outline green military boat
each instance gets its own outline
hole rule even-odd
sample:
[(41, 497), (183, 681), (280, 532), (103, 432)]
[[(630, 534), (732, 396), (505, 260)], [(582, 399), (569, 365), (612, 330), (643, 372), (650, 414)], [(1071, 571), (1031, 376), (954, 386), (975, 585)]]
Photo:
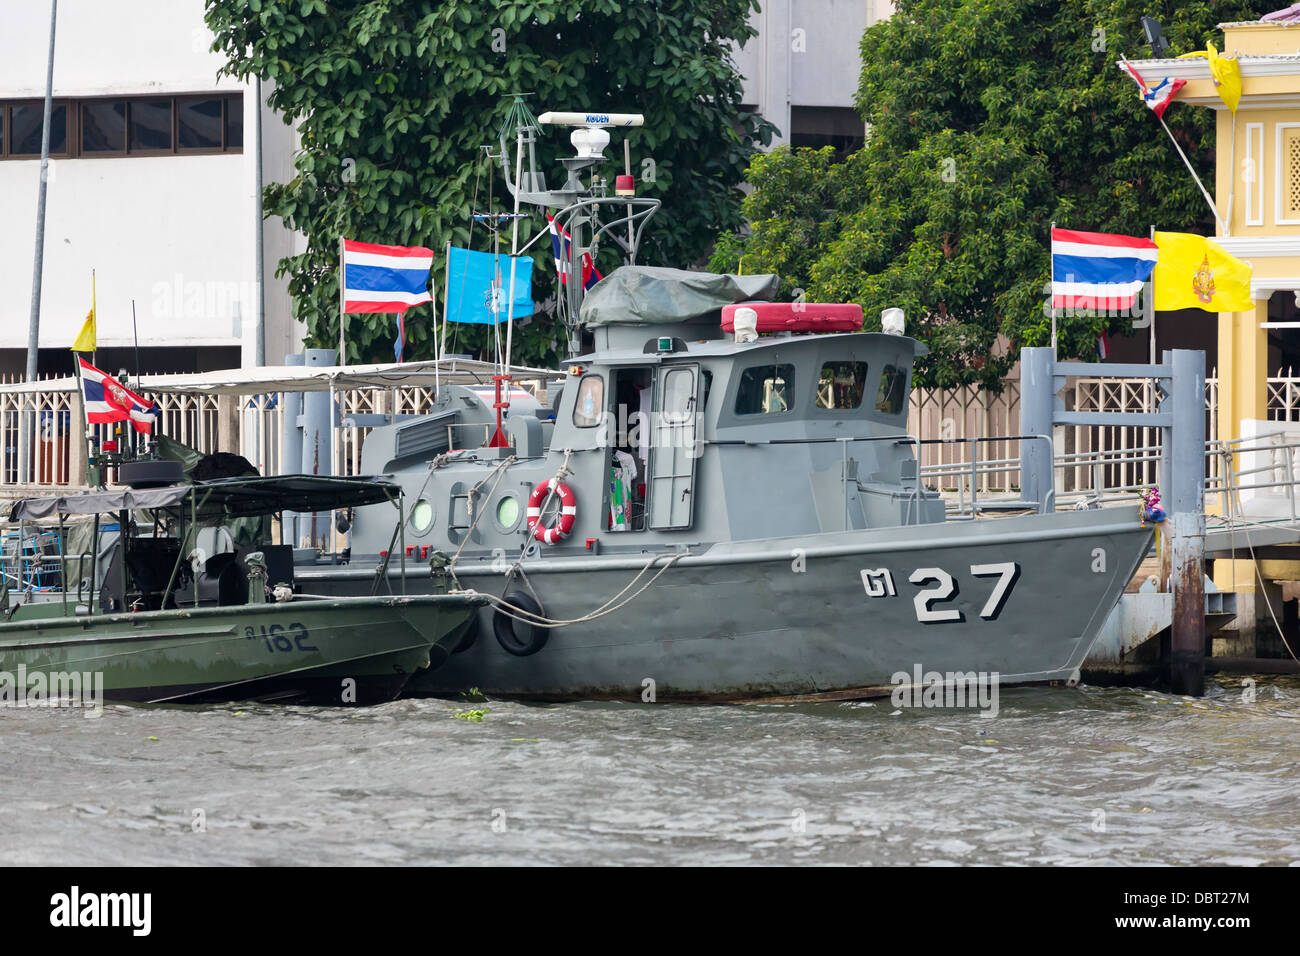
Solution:
[[(77, 515), (93, 519), (89, 554), (63, 554), (63, 586), (11, 601), (6, 589), (0, 617), (0, 685), (69, 687), (73, 674), (102, 688), (103, 698), (151, 702), (199, 702), (249, 700), (345, 704), (375, 703), (397, 697), (413, 673), (446, 660), (484, 598), (466, 591), (408, 596), (403, 593), (340, 598), (304, 595), (294, 586), (292, 546), (267, 543), (271, 522), (260, 520), (280, 511), (325, 512), (387, 501), (397, 507), (395, 537), (404, 523), (402, 489), (382, 480), (296, 476), (237, 478), (24, 499), (14, 505), (9, 520), (21, 524), (57, 518), (60, 540), (66, 539), (65, 521)], [(197, 542), (224, 540), (230, 546), (209, 556)], [(100, 515), (117, 515), (117, 530), (101, 531)], [(386, 557), (376, 584), (390, 581)], [(214, 528), (222, 533), (204, 539), (201, 532)]]

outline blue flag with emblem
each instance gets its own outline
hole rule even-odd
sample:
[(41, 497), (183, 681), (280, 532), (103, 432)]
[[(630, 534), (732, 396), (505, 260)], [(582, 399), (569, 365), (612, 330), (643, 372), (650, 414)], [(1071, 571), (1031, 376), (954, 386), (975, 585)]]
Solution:
[[(448, 321), (465, 323), (488, 324), (505, 321), (509, 314), (507, 299), (510, 286), (510, 256), (452, 247), (449, 251), (448, 279), (446, 288)], [(515, 260), (515, 289), (513, 317), (531, 316), (534, 311), (531, 289), (532, 258), (523, 256)]]

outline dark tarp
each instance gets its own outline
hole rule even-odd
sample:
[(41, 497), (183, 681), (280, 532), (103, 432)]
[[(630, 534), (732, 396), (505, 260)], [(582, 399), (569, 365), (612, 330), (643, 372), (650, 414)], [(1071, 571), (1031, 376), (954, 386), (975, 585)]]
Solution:
[[(180, 462), (186, 477), (190, 482), (201, 482), (234, 477), (257, 477), (260, 473), (243, 456), (222, 452), (206, 455), (172, 438), (162, 434), (155, 436), (158, 454), (162, 458)], [(271, 516), (230, 517), (223, 515), (217, 522), (229, 532), (236, 546), (251, 546), (271, 538)]]
[(119, 489), (18, 500), (11, 509), (10, 521), (31, 520), (61, 515), (81, 515), (143, 509), (165, 509), (189, 512), (193, 495), (200, 519), (272, 514), (284, 510), (306, 513), (327, 511), (397, 500), (401, 486), (376, 478), (338, 478), (304, 475), (290, 475), (277, 477), (224, 479), (195, 485), (178, 485), (146, 489)]
[(779, 277), (771, 274), (743, 276), (697, 272), (661, 267), (625, 266), (617, 269), (599, 282), (585, 295), (580, 312), (581, 322), (589, 327), (612, 325), (678, 324), (714, 317), (724, 306), (745, 301), (770, 300), (776, 295)]
[(260, 472), (244, 457), (233, 453), (219, 452), (206, 455), (176, 440), (164, 435), (157, 435), (155, 439), (160, 458), (181, 462), (184, 473), (193, 481), (209, 481), (221, 478), (258, 476)]

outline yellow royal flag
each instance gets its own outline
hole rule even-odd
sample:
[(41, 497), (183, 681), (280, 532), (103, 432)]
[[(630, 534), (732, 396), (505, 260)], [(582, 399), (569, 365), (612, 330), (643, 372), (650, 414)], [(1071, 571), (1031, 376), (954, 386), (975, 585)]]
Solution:
[(96, 352), (96, 306), (94, 277), (92, 273), (92, 306), (85, 319), (82, 327), (70, 349), (75, 352)]
[(1182, 55), (1178, 58), (1207, 58), (1212, 79), (1217, 93), (1222, 101), (1235, 116), (1242, 93), (1242, 82), (1239, 63), (1236, 57), (1227, 57), (1219, 54), (1212, 43), (1207, 43), (1207, 50)]
[(71, 348), (75, 352), (96, 352), (96, 335), (95, 310), (92, 306)]
[(1236, 57), (1225, 57), (1218, 54), (1213, 44), (1209, 42), (1207, 49), (1210, 71), (1218, 94), (1226, 106), (1235, 114), (1242, 94), (1242, 83), (1239, 64)]
[(1244, 312), (1255, 308), (1250, 293), (1252, 270), (1250, 265), (1229, 254), (1212, 239), (1191, 234), (1156, 231), (1153, 237), (1158, 249), (1158, 258), (1153, 274), (1155, 311), (1165, 311), (1194, 308), (1212, 312)]

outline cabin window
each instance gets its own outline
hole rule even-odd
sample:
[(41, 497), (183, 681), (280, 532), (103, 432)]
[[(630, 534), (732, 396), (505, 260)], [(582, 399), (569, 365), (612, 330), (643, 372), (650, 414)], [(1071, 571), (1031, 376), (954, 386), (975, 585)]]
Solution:
[(906, 400), (907, 369), (891, 365), (886, 365), (881, 378), (876, 405), (877, 411), (890, 415), (895, 415), (902, 411)]
[(429, 531), (433, 524), (435, 516), (433, 507), (430, 501), (420, 498), (411, 509), (410, 522), (413, 529), (417, 534), (423, 534)]
[(580, 381), (573, 413), (573, 424), (580, 428), (595, 427), (601, 423), (604, 410), (604, 380), (600, 375), (591, 374), (583, 376)]
[(751, 367), (742, 373), (737, 391), (735, 414), (740, 415), (763, 414), (778, 414), (790, 411), (794, 404), (795, 368), (791, 363)]
[(867, 362), (837, 361), (824, 363), (821, 370), (816, 396), (816, 407), (821, 409), (836, 410), (846, 410), (859, 408), (862, 403), (868, 369)]
[(514, 531), (518, 524), (521, 512), (519, 499), (511, 494), (506, 494), (499, 500), (496, 510), (496, 519), (500, 530), (507, 533)]

